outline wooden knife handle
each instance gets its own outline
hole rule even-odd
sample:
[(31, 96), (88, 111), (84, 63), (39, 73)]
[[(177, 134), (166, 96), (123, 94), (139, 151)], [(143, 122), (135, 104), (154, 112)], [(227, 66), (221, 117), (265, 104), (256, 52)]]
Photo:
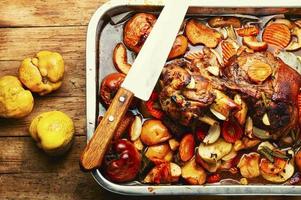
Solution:
[(120, 120), (121, 120), (127, 111), (130, 104), (134, 96), (133, 93), (123, 88), (120, 88), (114, 98), (103, 118), (97, 127), (92, 137), (85, 148), (81, 156), (80, 161), (80, 166), (83, 171), (90, 171), (96, 169), (100, 167), (106, 150), (109, 145), (114, 133), (119, 125)]

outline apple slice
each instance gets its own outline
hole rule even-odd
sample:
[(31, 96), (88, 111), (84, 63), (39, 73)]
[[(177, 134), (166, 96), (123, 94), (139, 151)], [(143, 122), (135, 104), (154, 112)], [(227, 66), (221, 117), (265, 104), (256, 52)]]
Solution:
[(195, 160), (195, 158), (192, 158), (189, 162), (185, 163), (185, 164), (182, 168), (182, 177), (188, 184), (197, 185), (201, 185), (205, 183), (206, 179), (206, 173), (204, 169), (202, 167), (198, 166)]
[(243, 44), (247, 46), (255, 51), (264, 51), (266, 50), (268, 46), (266, 42), (262, 42), (258, 41), (256, 37), (254, 36), (247, 36), (243, 37), (243, 41), (242, 39)]
[(207, 47), (211, 48), (215, 48), (219, 43), (222, 39), (222, 34), (221, 34), (215, 30), (208, 27), (204, 24), (194, 19), (190, 19), (187, 23), (185, 29), (185, 33), (188, 39), (191, 43), (191, 44), (195, 45), (199, 44), (203, 44)]
[(215, 163), (223, 157), (231, 152), (232, 148), (232, 144), (225, 141), (224, 139), (220, 138), (215, 142), (216, 143), (205, 145), (207, 144), (201, 143), (198, 149), (198, 152), (201, 158), (205, 161), (209, 163)]
[(292, 30), (292, 35), (295, 36), (297, 41), (293, 40), (290, 43), (285, 49), (288, 51), (293, 51), (297, 50), (301, 48), (301, 28), (300, 28), (296, 26), (296, 28), (295, 26)]
[(177, 150), (180, 144), (176, 139), (173, 138), (169, 140), (168, 143), (170, 147), (171, 150), (173, 151)]
[(178, 35), (176, 38), (172, 48), (169, 54), (168, 59), (169, 60), (176, 58), (180, 56), (184, 55), (188, 47), (188, 41), (186, 37), (182, 35)]
[(122, 43), (118, 43), (114, 49), (113, 54), (113, 63), (116, 69), (122, 73), (127, 74), (131, 66), (128, 62), (127, 59), (127, 55), (126, 48)]
[(240, 28), (241, 26), (241, 22), (238, 18), (234, 17), (227, 17), (219, 16), (217, 17), (213, 17), (209, 19), (208, 23), (211, 27), (215, 28), (222, 27), (233, 26), (235, 28)]
[(186, 134), (182, 139), (180, 143), (179, 150), (179, 156), (181, 160), (185, 162), (189, 160), (193, 157), (195, 148), (195, 143), (194, 138), (192, 134)]
[(241, 175), (246, 178), (254, 178), (259, 176), (260, 174), (259, 164), (260, 156), (258, 153), (252, 152), (248, 154), (244, 154), (241, 158), (237, 166), (240, 170)]
[(266, 27), (262, 35), (262, 37), (263, 41), (279, 49), (283, 49), (283, 48), (287, 47), (291, 40), (291, 32), (288, 26), (284, 24), (280, 23), (272, 23)]
[(206, 136), (203, 141), (206, 144), (211, 144), (215, 142), (216, 142), (220, 135), (221, 131), (220, 125), (217, 123), (213, 124), (215, 125), (210, 126), (209, 131), (208, 129), (208, 134)]
[(136, 115), (135, 118), (132, 123), (130, 127), (129, 134), (130, 136), (130, 140), (133, 141), (137, 140), (140, 137), (142, 129), (142, 118), (141, 120), (140, 116)]

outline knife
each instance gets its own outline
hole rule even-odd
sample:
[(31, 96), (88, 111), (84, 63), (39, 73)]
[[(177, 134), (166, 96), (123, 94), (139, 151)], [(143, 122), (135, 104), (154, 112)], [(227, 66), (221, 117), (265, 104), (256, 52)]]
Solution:
[(127, 111), (134, 96), (147, 102), (154, 88), (169, 54), (189, 6), (187, 0), (168, 0), (160, 14), (153, 28), (139, 53), (136, 58), (130, 70), (120, 88), (116, 94), (112, 102), (87, 145), (81, 155), (80, 162), (81, 169), (84, 171), (90, 171), (94, 169), (100, 168), (106, 150), (109, 145), (114, 133), (119, 125), (119, 122)]

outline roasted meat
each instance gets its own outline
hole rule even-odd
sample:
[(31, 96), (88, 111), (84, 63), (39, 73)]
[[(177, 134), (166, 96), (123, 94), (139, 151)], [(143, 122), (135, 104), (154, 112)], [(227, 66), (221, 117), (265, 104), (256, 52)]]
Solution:
[[(287, 134), (288, 132), (298, 126), (298, 116), (297, 97), (301, 83), (301, 77), (297, 72), (288, 66), (278, 58), (274, 57), (271, 52), (243, 53), (239, 56), (232, 57), (227, 63), (227, 65), (222, 67), (219, 63), (213, 52), (205, 48), (202, 52), (189, 57), (189, 61), (181, 60), (176, 61), (165, 66), (161, 76), (162, 90), (160, 94), (160, 101), (162, 108), (173, 120), (178, 121), (184, 125), (189, 125), (194, 119), (198, 119), (203, 116), (211, 115), (210, 110), (217, 102), (221, 92), (224, 99), (228, 99), (228, 103), (222, 104), (224, 108), (234, 112), (239, 108), (231, 102), (235, 94), (240, 94), (246, 101), (248, 105), (248, 115), (251, 116), (256, 126), (270, 131), (274, 140)], [(221, 75), (215, 76), (209, 73), (207, 69), (210, 66), (217, 66), (221, 71)], [(265, 114), (268, 116), (269, 124), (264, 124), (262, 120)], [(221, 109), (220, 113), (226, 115), (225, 119), (229, 113), (224, 113)]]

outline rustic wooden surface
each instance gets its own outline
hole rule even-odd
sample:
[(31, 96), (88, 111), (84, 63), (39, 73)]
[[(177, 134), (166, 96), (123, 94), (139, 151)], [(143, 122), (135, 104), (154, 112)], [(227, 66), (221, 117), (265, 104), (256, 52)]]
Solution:
[[(85, 38), (87, 25), (92, 13), (107, 0), (0, 0), (0, 76), (11, 74), (16, 75), (19, 64), (24, 57), (33, 56), (38, 50), (52, 50), (60, 52), (64, 57), (66, 65), (66, 74), (63, 86), (57, 91), (45, 97), (35, 97), (35, 109), (28, 117), (18, 120), (10, 120), (0, 119), (0, 199), (95, 199), (150, 199), (154, 197), (126, 197), (108, 192), (97, 185), (91, 176), (80, 171), (78, 164), (79, 156), (85, 145), (86, 140), (85, 133)], [(31, 119), (41, 112), (55, 109), (68, 113), (74, 119), (76, 127), (76, 137), (71, 151), (64, 157), (55, 159), (47, 156), (37, 148), (28, 133), (28, 127)], [(207, 199), (211, 200), (234, 199), (240, 199), (240, 197), (194, 197), (160, 197), (156, 199)], [(280, 200), (284, 197), (244, 197), (245, 200), (255, 199), (259, 200), (263, 199)], [(285, 199), (300, 199), (295, 197)]]

